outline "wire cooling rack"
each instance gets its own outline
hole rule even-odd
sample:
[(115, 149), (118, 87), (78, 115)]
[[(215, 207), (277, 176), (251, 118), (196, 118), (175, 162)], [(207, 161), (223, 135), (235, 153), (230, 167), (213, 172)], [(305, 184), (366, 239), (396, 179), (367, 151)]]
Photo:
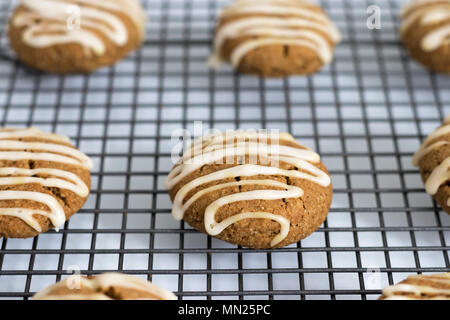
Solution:
[[(84, 274), (118, 270), (146, 278), (175, 292), (182, 299), (376, 299), (381, 288), (411, 274), (449, 271), (450, 216), (442, 212), (425, 192), (417, 169), (411, 166), (411, 156), (425, 136), (435, 128), (450, 109), (450, 78), (429, 73), (408, 58), (397, 36), (399, 9), (404, 2), (383, 0), (369, 1), (381, 9), (381, 30), (369, 30), (366, 26), (368, 1), (326, 0), (320, 2), (343, 33), (343, 42), (337, 47), (335, 62), (314, 76), (283, 79), (264, 79), (236, 74), (230, 69), (210, 71), (205, 63), (210, 50), (216, 11), (227, 1), (185, 0), (148, 0), (145, 5), (149, 18), (146, 42), (142, 49), (115, 66), (90, 75), (54, 76), (28, 70), (12, 59), (7, 44), (4, 25), (15, 2), (0, 0), (0, 124), (4, 126), (34, 126), (70, 136), (79, 148), (89, 154), (95, 162), (91, 195), (83, 209), (69, 220), (58, 233), (52, 231), (32, 239), (0, 239), (0, 299), (27, 299), (35, 292), (77, 270)], [(204, 128), (268, 128), (289, 131), (302, 142), (320, 152), (333, 177), (334, 198), (328, 219), (319, 230), (299, 243), (277, 250), (251, 250), (230, 245), (197, 232), (184, 223), (173, 220), (170, 213), (171, 203), (162, 183), (171, 168), (172, 131), (179, 128), (192, 128), (194, 121), (202, 121)]]

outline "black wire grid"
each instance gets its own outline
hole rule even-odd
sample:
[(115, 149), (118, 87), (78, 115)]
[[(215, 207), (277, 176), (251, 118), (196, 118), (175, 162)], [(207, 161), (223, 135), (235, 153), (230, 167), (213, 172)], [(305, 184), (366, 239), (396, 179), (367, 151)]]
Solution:
[[(91, 195), (85, 206), (57, 233), (52, 231), (32, 239), (0, 239), (0, 298), (5, 299), (28, 299), (35, 292), (78, 270), (84, 275), (117, 270), (143, 277), (174, 291), (182, 299), (376, 299), (382, 288), (411, 274), (449, 271), (450, 216), (442, 212), (425, 192), (417, 170), (411, 164), (411, 157), (424, 137), (436, 127), (450, 109), (450, 78), (429, 73), (409, 59), (397, 37), (399, 9), (404, 2), (383, 0), (370, 1), (381, 9), (381, 30), (369, 30), (366, 26), (368, 1), (326, 0), (320, 2), (342, 31), (344, 41), (337, 47), (335, 61), (315, 76), (280, 79), (264, 79), (236, 74), (230, 68), (219, 71), (208, 70), (206, 63), (210, 50), (216, 12), (227, 1), (187, 0), (149, 0), (144, 3), (148, 14), (147, 39), (143, 48), (115, 66), (90, 75), (54, 76), (29, 70), (15, 60), (8, 49), (5, 27), (0, 28), (0, 120), (2, 126), (33, 126), (70, 136), (78, 147), (89, 154), (95, 162)], [(204, 128), (267, 128), (288, 131), (305, 144), (317, 150), (333, 176), (334, 199), (327, 222), (311, 236), (297, 244), (274, 250), (251, 250), (226, 244), (193, 230), (186, 224), (173, 220), (170, 213), (171, 204), (163, 183), (171, 167), (172, 132), (179, 128), (193, 128), (193, 121), (202, 121)], [(0, 26), (4, 26), (15, 2), (0, 0)]]

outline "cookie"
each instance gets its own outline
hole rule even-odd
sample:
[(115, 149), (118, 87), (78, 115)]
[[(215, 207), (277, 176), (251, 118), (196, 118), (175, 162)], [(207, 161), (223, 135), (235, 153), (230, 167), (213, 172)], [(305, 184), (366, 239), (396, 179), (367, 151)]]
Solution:
[(36, 128), (15, 129), (6, 128), (0, 130), (0, 237), (13, 238), (26, 238), (33, 237), (52, 228), (58, 229), (69, 218), (83, 206), (90, 192), (90, 170), (93, 165), (91, 159), (72, 146), (68, 137), (49, 133), (45, 133)]
[(269, 248), (286, 246), (306, 237), (316, 230), (325, 220), (331, 203), (332, 195), (331, 179), (318, 154), (296, 142), (292, 136), (286, 133), (276, 133), (239, 130), (212, 134), (198, 139), (186, 151), (167, 177), (166, 185), (173, 203), (172, 215), (177, 220), (183, 219), (194, 228), (224, 241), (250, 248)]
[(87, 277), (79, 275), (73, 275), (37, 293), (33, 296), (33, 300), (175, 300), (176, 296), (171, 292), (161, 288), (152, 283), (137, 277), (120, 273), (105, 273), (95, 276)]
[(335, 44), (340, 41), (340, 33), (321, 8), (307, 1), (291, 0), (239, 0), (224, 9), (219, 13), (214, 42), (214, 52), (208, 63), (211, 67), (216, 68), (227, 62), (242, 73), (251, 74), (267, 77), (280, 77), (297, 74), (303, 75), (315, 73), (323, 66), (331, 62), (333, 58)]
[(406, 279), (395, 285), (389, 286), (383, 289), (382, 295), (378, 300), (450, 300), (450, 273), (440, 273), (442, 274), (426, 275), (411, 275)]
[(9, 23), (9, 36), (10, 44), (20, 60), (32, 67), (52, 73), (86, 73), (91, 72), (101, 67), (112, 65), (140, 46), (144, 38), (144, 29), (145, 17), (139, 0), (21, 0), (19, 5), (11, 16)]
[(444, 123), (427, 137), (423, 142), (419, 149), (415, 154), (413, 158), (413, 165), (420, 168), (421, 177), (425, 184), (425, 189), (428, 194), (432, 195), (436, 201), (443, 209), (445, 211), (450, 214), (450, 177), (449, 173), (450, 165), (450, 115), (444, 119)]
[(401, 14), (401, 20), (400, 35), (406, 49), (412, 57), (426, 67), (437, 72), (450, 73), (450, 42), (448, 39), (450, 36), (450, 0), (415, 0), (404, 7)]

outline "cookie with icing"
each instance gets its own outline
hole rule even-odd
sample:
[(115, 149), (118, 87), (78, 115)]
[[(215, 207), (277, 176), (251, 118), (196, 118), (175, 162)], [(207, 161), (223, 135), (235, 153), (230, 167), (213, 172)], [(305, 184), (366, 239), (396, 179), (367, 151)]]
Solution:
[(440, 273), (442, 274), (424, 275), (411, 275), (406, 279), (397, 284), (387, 287), (382, 290), (382, 295), (378, 300), (450, 300), (450, 273)]
[(330, 207), (332, 196), (331, 179), (318, 154), (296, 142), (292, 136), (286, 133), (251, 132), (239, 130), (212, 134), (195, 140), (190, 148), (186, 150), (167, 177), (166, 185), (173, 203), (172, 215), (177, 220), (183, 219), (194, 228), (207, 234), (231, 243), (253, 248), (270, 248), (286, 246), (306, 237), (316, 230), (325, 220)]
[(420, 173), (425, 185), (426, 192), (433, 196), (433, 197), (446, 212), (450, 214), (450, 176), (449, 172), (450, 166), (450, 115), (444, 119), (443, 124), (430, 134), (423, 142), (419, 149), (415, 154), (413, 158), (413, 165), (420, 168)]
[(239, 0), (226, 7), (219, 13), (214, 40), (214, 52), (209, 61), (210, 67), (218, 67), (224, 63), (229, 63), (240, 72), (268, 77), (278, 77), (296, 74), (304, 75), (316, 72), (323, 66), (330, 63), (333, 58), (335, 44), (340, 41), (340, 34), (338, 30), (321, 8), (305, 0)]
[(86, 73), (91, 72), (101, 67), (112, 65), (140, 46), (144, 39), (145, 16), (139, 0), (21, 0), (9, 21), (9, 36), (10, 44), (20, 60), (32, 67), (52, 73)]
[(26, 238), (33, 237), (52, 228), (59, 229), (64, 222), (80, 209), (86, 201), (90, 191), (90, 170), (93, 165), (91, 159), (83, 153), (72, 146), (68, 137), (50, 133), (45, 133), (36, 128), (15, 129), (11, 128), (0, 129), (0, 237), (13, 238)]
[(401, 18), (400, 35), (405, 47), (412, 57), (426, 67), (437, 72), (450, 73), (450, 0), (414, 0), (405, 6), (401, 13)]
[(73, 275), (37, 293), (33, 296), (33, 300), (175, 300), (176, 296), (171, 292), (141, 278), (119, 273), (111, 272), (89, 277), (77, 275)]

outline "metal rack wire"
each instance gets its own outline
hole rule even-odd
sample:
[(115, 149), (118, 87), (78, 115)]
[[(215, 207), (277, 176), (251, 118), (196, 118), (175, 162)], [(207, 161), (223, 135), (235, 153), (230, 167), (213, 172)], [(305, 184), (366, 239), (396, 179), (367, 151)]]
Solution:
[[(232, 70), (214, 71), (208, 69), (205, 62), (210, 49), (216, 11), (226, 0), (144, 0), (149, 17), (146, 42), (142, 49), (115, 66), (90, 75), (54, 76), (29, 70), (13, 59), (7, 46), (5, 24), (14, 2), (0, 0), (0, 126), (36, 126), (43, 129), (69, 135), (80, 149), (88, 153), (95, 162), (91, 195), (85, 207), (67, 222), (60, 232), (51, 232), (26, 240), (0, 239), (0, 299), (27, 299), (35, 292), (67, 275), (70, 270), (79, 269), (85, 275), (111, 270), (118, 270), (147, 278), (175, 292), (182, 299), (376, 299), (382, 287), (404, 278), (409, 273), (449, 272), (450, 216), (442, 212), (425, 192), (417, 170), (410, 165), (411, 156), (425, 135), (440, 123), (444, 115), (450, 111), (450, 78), (429, 73), (408, 58), (397, 38), (398, 12), (404, 1), (386, 0), (370, 1), (381, 8), (382, 30), (366, 29), (366, 1), (326, 0), (319, 1), (342, 31), (344, 40), (337, 48), (335, 62), (314, 76), (283, 79), (263, 79), (235, 74)], [(251, 250), (230, 245), (208, 237), (171, 218), (171, 204), (162, 182), (170, 169), (171, 132), (178, 128), (192, 128), (193, 121), (203, 121), (203, 126), (219, 128), (275, 128), (291, 132), (301, 141), (319, 152), (333, 177), (334, 199), (327, 222), (310, 237), (294, 245), (276, 250)]]

